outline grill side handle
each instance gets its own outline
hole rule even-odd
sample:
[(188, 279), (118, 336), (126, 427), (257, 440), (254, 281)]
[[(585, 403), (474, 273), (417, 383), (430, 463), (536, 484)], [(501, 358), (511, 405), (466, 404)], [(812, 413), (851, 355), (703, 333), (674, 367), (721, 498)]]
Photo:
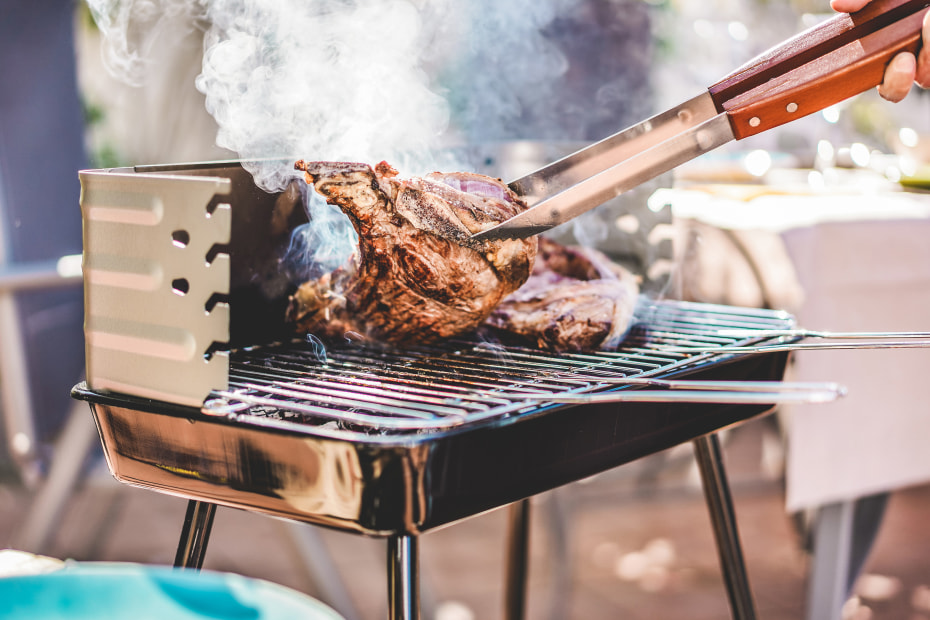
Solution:
[(231, 206), (222, 199), (231, 191), (231, 180), (221, 177), (139, 173), (131, 169), (80, 171), (84, 246), (83, 250), (86, 372), (91, 389), (126, 393), (185, 405), (200, 406), (213, 388), (227, 388), (229, 365), (226, 352), (212, 353), (215, 344), (230, 340), (230, 312), (229, 308), (230, 268)]

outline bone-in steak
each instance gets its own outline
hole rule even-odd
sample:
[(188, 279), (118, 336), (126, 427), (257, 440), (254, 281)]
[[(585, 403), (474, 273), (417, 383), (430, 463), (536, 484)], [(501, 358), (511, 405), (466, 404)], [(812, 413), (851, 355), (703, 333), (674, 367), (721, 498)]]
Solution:
[(378, 341), (397, 344), (412, 342), (428, 343), (477, 329), (504, 297), (518, 289), (531, 274), (537, 249), (537, 239), (472, 242), (469, 236), (510, 218), (526, 206), (501, 180), (470, 173), (430, 174), (420, 178), (399, 179), (395, 170), (383, 162), (375, 167), (360, 163), (298, 161), (296, 166), (318, 193), (348, 215), (359, 236), (359, 249), (348, 264), (321, 278), (303, 283), (291, 298), (286, 318), (300, 331), (331, 339), (352, 333)]

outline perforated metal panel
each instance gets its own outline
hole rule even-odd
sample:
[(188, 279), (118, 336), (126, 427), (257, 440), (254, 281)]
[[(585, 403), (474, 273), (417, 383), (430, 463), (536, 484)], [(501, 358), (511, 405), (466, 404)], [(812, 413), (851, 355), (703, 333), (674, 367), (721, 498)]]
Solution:
[(229, 243), (231, 234), (230, 204), (216, 202), (213, 197), (230, 193), (231, 182), (228, 178), (141, 174), (131, 169), (81, 171), (84, 253), (86, 363), (88, 384), (95, 389), (117, 391), (181, 404), (200, 405), (210, 389), (226, 385), (229, 359), (225, 353), (209, 354), (213, 343), (229, 341), (230, 306), (215, 296), (229, 294), (230, 266), (229, 256), (214, 249)]

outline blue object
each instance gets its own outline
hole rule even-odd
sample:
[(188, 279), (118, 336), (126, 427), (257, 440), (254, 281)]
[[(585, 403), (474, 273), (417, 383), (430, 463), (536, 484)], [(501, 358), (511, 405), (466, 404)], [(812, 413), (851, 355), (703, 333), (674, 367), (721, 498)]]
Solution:
[(0, 578), (0, 617), (4, 620), (146, 620), (150, 619), (193, 620), (215, 619), (244, 620), (344, 620), (339, 614), (317, 600), (285, 587), (268, 582), (226, 573), (115, 563), (77, 563), (51, 573)]
[[(84, 125), (77, 83), (74, 41), (75, 3), (71, 0), (1, 0), (0, 5), (0, 187), (0, 264), (12, 268), (50, 261), (83, 251), (78, 170), (89, 167), (84, 144)], [(14, 295), (18, 327), (24, 341), (29, 392), (35, 414), (36, 437), (28, 437), (33, 443), (50, 444), (58, 435), (73, 404), (69, 392), (84, 370), (83, 297), (79, 285), (55, 290), (18, 291)]]

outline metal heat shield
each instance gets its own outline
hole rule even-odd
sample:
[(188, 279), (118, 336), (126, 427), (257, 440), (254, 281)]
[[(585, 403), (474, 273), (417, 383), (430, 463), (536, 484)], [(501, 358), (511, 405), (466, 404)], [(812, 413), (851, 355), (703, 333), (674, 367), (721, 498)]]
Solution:
[(289, 244), (292, 229), (307, 221), (298, 190), (269, 195), (257, 187), (238, 161), (81, 171), (81, 204), (84, 230), (85, 326), (87, 382), (93, 388), (199, 407), (212, 389), (224, 389), (228, 382), (228, 348), (271, 341), (285, 335), (283, 315), (292, 286), (279, 261)]

